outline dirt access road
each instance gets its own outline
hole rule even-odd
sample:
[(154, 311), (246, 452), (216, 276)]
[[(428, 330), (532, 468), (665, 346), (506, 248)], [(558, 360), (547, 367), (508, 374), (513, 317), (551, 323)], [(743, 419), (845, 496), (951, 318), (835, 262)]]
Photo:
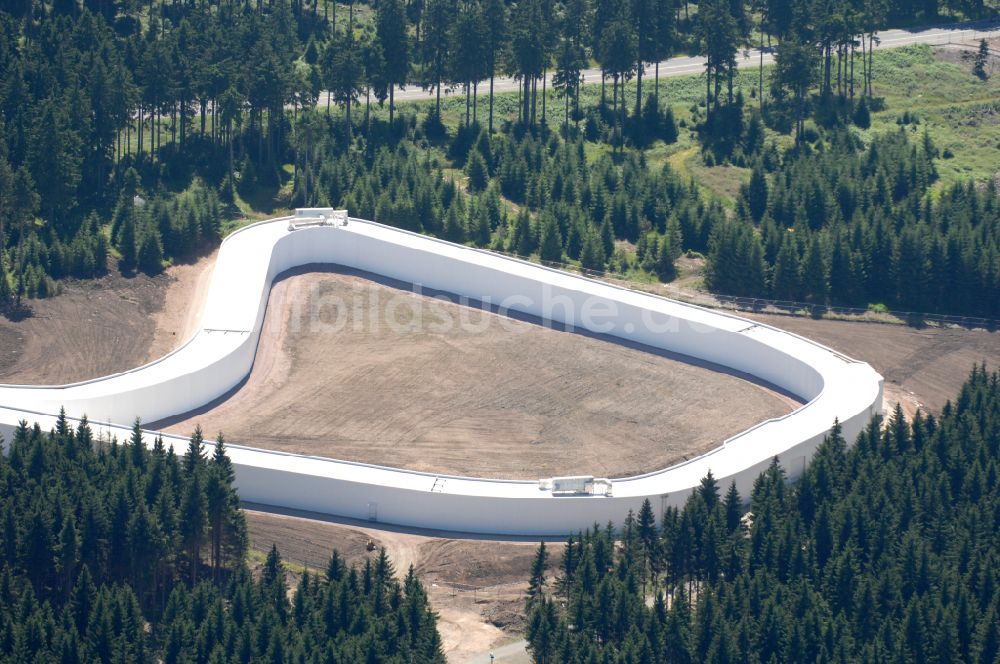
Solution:
[[(538, 542), (456, 539), (382, 528), (373, 529), (362, 523), (337, 523), (315, 514), (290, 512), (282, 514), (258, 511), (248, 505), (247, 516), (252, 548), (266, 552), (276, 543), (284, 559), (296, 567), (323, 572), (335, 547), (349, 564), (363, 564), (365, 558), (378, 556), (378, 548), (384, 547), (401, 577), (412, 564), (425, 586), (434, 609), (439, 615), (438, 626), (449, 662), (460, 663), (495, 646), (519, 639), (527, 626), (522, 612), (528, 573)], [(551, 542), (548, 577), (553, 579), (561, 559), (561, 543)], [(369, 553), (365, 547), (370, 538), (377, 548)]]
[(273, 289), (255, 364), (246, 383), (226, 399), (197, 413), (150, 425), (187, 436), (199, 423), (208, 436), (222, 430), (229, 440), (258, 447), (441, 473), (519, 479), (578, 474), (618, 477), (661, 468), (718, 446), (722, 441), (764, 419), (790, 412), (798, 403), (740, 377), (668, 355), (543, 326), (456, 303), (437, 301), (395, 283), (373, 281), (353, 271), (300, 272), (277, 281)]
[(948, 400), (953, 400), (975, 364), (985, 362), (989, 370), (1000, 370), (1000, 333), (977, 329), (930, 327), (916, 328), (900, 325), (816, 319), (777, 315), (741, 314), (747, 317), (795, 332), (870, 364), (885, 377), (885, 406), (887, 411), (900, 403), (909, 417), (919, 408), (936, 414)]

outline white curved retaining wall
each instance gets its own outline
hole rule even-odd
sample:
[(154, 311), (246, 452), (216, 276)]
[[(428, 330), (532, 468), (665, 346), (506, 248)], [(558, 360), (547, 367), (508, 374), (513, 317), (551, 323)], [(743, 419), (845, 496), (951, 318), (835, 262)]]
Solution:
[[(806, 404), (788, 415), (759, 424), (707, 454), (671, 468), (613, 482), (613, 496), (554, 496), (538, 488), (538, 481), (506, 481), (440, 476), (230, 445), (241, 498), (253, 502), (409, 526), (477, 533), (537, 535), (559, 535), (621, 518), (648, 497), (656, 509), (681, 504), (710, 469), (723, 486), (733, 479), (746, 498), (756, 477), (777, 455), (790, 476), (798, 475), (836, 418), (850, 442), (882, 407), (882, 378), (870, 367), (796, 335), (721, 312), (712, 311), (354, 218), (348, 225), (316, 225), (290, 230), (289, 217), (247, 226), (226, 239), (219, 252), (200, 329), (185, 345), (163, 358), (132, 371), (67, 386), (0, 386), (0, 429), (7, 437), (21, 418), (50, 426), (61, 405), (72, 418), (88, 415), (95, 428), (124, 439), (136, 415), (150, 422), (198, 408), (234, 388), (251, 370), (272, 281), (280, 273), (301, 265), (331, 263), (366, 271), (562, 323), (710, 361), (758, 377), (800, 397)], [(183, 450), (185, 440), (165, 435)]]

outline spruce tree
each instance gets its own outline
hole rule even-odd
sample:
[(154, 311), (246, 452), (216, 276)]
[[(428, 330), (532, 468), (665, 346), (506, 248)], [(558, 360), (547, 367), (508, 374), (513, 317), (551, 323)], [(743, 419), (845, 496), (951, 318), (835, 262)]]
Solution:
[(656, 257), (655, 270), (657, 275), (661, 281), (666, 282), (672, 281), (676, 276), (676, 269), (674, 263), (674, 253), (671, 247), (668, 237), (665, 235), (660, 238), (656, 248)]
[(759, 224), (767, 210), (769, 190), (766, 178), (762, 168), (759, 166), (753, 169), (748, 187), (746, 191), (746, 198), (749, 211), (752, 219), (754, 223)]
[(540, 258), (544, 261), (557, 262), (561, 262), (563, 249), (562, 240), (554, 215), (545, 215), (541, 224), (539, 248)]
[(117, 237), (116, 246), (120, 252), (122, 265), (127, 269), (131, 269), (135, 267), (137, 263), (136, 228), (135, 212), (127, 209), (122, 216), (121, 229)]
[(477, 149), (473, 149), (468, 156), (466, 163), (465, 172), (469, 179), (469, 189), (473, 192), (480, 192), (485, 190), (488, 184), (489, 176), (486, 163), (483, 157)]
[(986, 80), (988, 76), (987, 74), (986, 67), (989, 61), (990, 52), (988, 43), (986, 39), (982, 39), (979, 44), (977, 52), (974, 60), (973, 73), (982, 80)]
[(149, 229), (144, 234), (138, 254), (137, 259), (139, 269), (150, 275), (155, 275), (160, 273), (163, 269), (163, 250), (158, 232), (154, 229)]
[(532, 563), (529, 580), (529, 584), (525, 599), (526, 612), (530, 615), (534, 609), (542, 603), (545, 599), (546, 571), (548, 556), (544, 541), (541, 541), (539, 545)]
[(409, 43), (406, 31), (406, 19), (403, 4), (400, 0), (385, 0), (378, 5), (376, 16), (376, 34), (381, 47), (385, 65), (383, 71), (384, 81), (388, 91), (389, 105), (389, 122), (393, 123), (395, 115), (394, 95), (395, 87), (406, 85), (410, 64)]
[(605, 267), (605, 254), (603, 248), (602, 242), (594, 231), (590, 228), (584, 240), (580, 255), (581, 268), (597, 272), (603, 272)]
[(188, 477), (183, 488), (183, 495), (179, 514), (180, 526), (180, 533), (187, 556), (187, 562), (189, 573), (189, 581), (193, 585), (197, 582), (200, 564), (200, 555), (204, 542), (204, 537), (207, 526), (207, 520), (205, 488), (199, 472)]
[(781, 300), (789, 300), (796, 301), (801, 299), (801, 275), (798, 251), (795, 240), (788, 233), (782, 242), (775, 265), (772, 280), (772, 291), (775, 298)]

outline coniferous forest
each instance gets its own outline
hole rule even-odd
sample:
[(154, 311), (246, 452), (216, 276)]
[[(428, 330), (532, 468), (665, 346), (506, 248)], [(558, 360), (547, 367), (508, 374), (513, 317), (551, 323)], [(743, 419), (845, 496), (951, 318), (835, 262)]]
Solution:
[(159, 439), (147, 450), (138, 431), (125, 443), (96, 441), (85, 419), (74, 429), (62, 418), (51, 433), (22, 424), (0, 461), (0, 661), (15, 663), (46, 662), (82, 663), (97, 662), (444, 662), (440, 642), (424, 589), (411, 570), (400, 583), (384, 551), (361, 567), (348, 567), (334, 551), (325, 574), (304, 574), (291, 593), (279, 552), (274, 548), (254, 574), (246, 563), (246, 527), (233, 484), (233, 470), (221, 438), (207, 448), (197, 430), (183, 455), (178, 456)]
[[(0, 310), (59, 293), (61, 280), (98, 278), (109, 270), (154, 273), (207, 252), (239, 221), (296, 206), (346, 206), (352, 214), (458, 242), (599, 272), (670, 282), (682, 255), (705, 259), (704, 285), (712, 292), (834, 305), (884, 304), (899, 309), (1000, 318), (1000, 201), (996, 181), (941, 179), (941, 160), (955, 158), (903, 107), (896, 129), (872, 129), (887, 100), (877, 95), (880, 30), (995, 16), (989, 0), (361, 0), (0, 0)], [(1000, 662), (1000, 376), (977, 366), (955, 400), (939, 414), (905, 421), (900, 409), (848, 446), (835, 427), (801, 480), (790, 485), (775, 463), (745, 497), (707, 477), (681, 510), (647, 505), (615, 531), (600, 523), (568, 540), (555, 578), (545, 578), (548, 551), (540, 546), (526, 602), (529, 646), (538, 663)], [(288, 579), (277, 548), (257, 567), (247, 561), (247, 533), (223, 439), (207, 444), (196, 431), (183, 455), (157, 442), (96, 440), (85, 420), (74, 428), (62, 417), (53, 432), (22, 424), (0, 458), (0, 662), (444, 662), (435, 616), (414, 571), (399, 576), (384, 552), (362, 566), (347, 566), (335, 551), (325, 572)], [(663, 155), (687, 140), (704, 166), (746, 169), (751, 176), (728, 202)], [(696, 101), (677, 118), (671, 82), (643, 66), (685, 54), (707, 58)], [(774, 54), (775, 65), (739, 72), (743, 51), (760, 47)], [(400, 86), (429, 93), (419, 104), (394, 99)], [(514, 77), (517, 93), (493, 94), (496, 77)], [(973, 74), (986, 80), (989, 49), (984, 41)], [(582, 70), (599, 68), (601, 82), (582, 85)]]
[[(959, 662), (994, 664), (1000, 660), (1000, 427), (1000, 376), (977, 366), (953, 403), (947, 404), (939, 416), (919, 415), (908, 424), (898, 408), (882, 429), (877, 421), (849, 448), (835, 426), (800, 480), (789, 486), (777, 462), (758, 478), (749, 497), (706, 477), (681, 509), (668, 508), (659, 519), (648, 503), (615, 534), (600, 525), (569, 539), (556, 577), (548, 580), (536, 560), (527, 603), (531, 615), (527, 637), (536, 662), (640, 662), (644, 663), (731, 662)], [(537, 560), (548, 556), (543, 546)]]
[[(217, 243), (228, 221), (260, 206), (346, 206), (352, 213), (459, 241), (581, 267), (673, 279), (677, 257), (688, 251), (707, 256), (706, 285), (720, 293), (854, 305), (873, 303), (930, 312), (999, 316), (1000, 288), (996, 188), (963, 184), (937, 185), (934, 140), (907, 125), (865, 141), (859, 136), (885, 102), (874, 94), (876, 32), (888, 27), (987, 17), (996, 9), (978, 0), (788, 2), (613, 0), (382, 0), (343, 4), (305, 0), (131, 3), (114, 0), (10, 0), (0, 3), (0, 276), (0, 303), (58, 293), (60, 278), (100, 276), (107, 268), (155, 273), (171, 262), (193, 258)], [(712, 198), (693, 177), (645, 158), (648, 147), (675, 143), (681, 134), (693, 136), (708, 166), (732, 164), (753, 170), (733, 209)], [(689, 120), (675, 120), (669, 83), (640, 66), (685, 53), (707, 57), (703, 93)], [(751, 46), (773, 49), (777, 63), (738, 83), (737, 60)], [(444, 122), (441, 89), (465, 91), (464, 111)], [(397, 85), (431, 92), (427, 103), (401, 106), (394, 98)], [(588, 66), (602, 69), (599, 98), (584, 91), (579, 73)], [(503, 97), (492, 95), (495, 76), (515, 76), (520, 91)]]

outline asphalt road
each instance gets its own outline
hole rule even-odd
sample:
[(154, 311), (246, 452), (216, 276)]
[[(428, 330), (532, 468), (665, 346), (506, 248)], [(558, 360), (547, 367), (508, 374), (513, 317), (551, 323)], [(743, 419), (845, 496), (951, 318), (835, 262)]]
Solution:
[[(878, 34), (879, 42), (876, 49), (893, 48), (915, 44), (944, 45), (950, 43), (967, 43), (986, 37), (1000, 36), (1000, 24), (967, 23), (950, 26), (935, 27), (916, 30), (887, 30)], [(705, 70), (705, 57), (695, 56), (671, 58), (660, 63), (660, 77), (669, 77), (698, 74)], [(414, 84), (404, 88), (397, 88), (394, 99), (398, 102), (434, 99), (435, 90), (424, 90)], [(740, 68), (758, 67), (761, 62), (761, 51), (755, 48), (743, 52), (737, 63)], [(514, 78), (503, 77), (494, 79), (494, 93), (514, 92), (518, 91), (518, 83)], [(588, 69), (583, 72), (583, 84), (600, 83), (601, 73), (599, 69)], [(465, 95), (464, 91), (459, 87), (453, 90), (442, 89), (442, 96)], [(773, 54), (764, 49), (763, 60), (764, 65), (772, 64), (774, 60)], [(644, 77), (654, 75), (656, 65), (648, 65), (644, 71)], [(488, 81), (479, 85), (480, 94), (488, 93)], [(319, 104), (325, 106), (326, 96), (325, 92), (320, 95)]]
[(529, 664), (531, 659), (526, 650), (528, 644), (524, 639), (516, 642), (495, 648), (490, 651), (480, 654), (468, 660), (465, 664)]

